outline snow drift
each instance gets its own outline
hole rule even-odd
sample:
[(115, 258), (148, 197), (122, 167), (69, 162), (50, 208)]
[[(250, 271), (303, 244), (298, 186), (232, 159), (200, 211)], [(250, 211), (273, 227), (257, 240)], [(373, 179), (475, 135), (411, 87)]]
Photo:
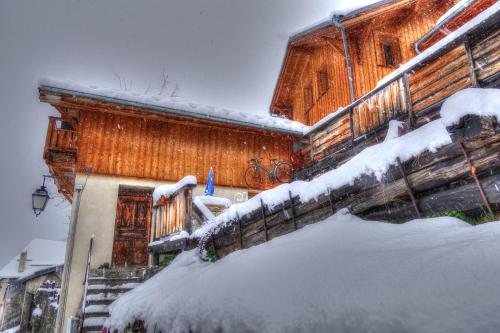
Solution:
[(146, 282), (113, 303), (107, 326), (120, 329), (135, 319), (143, 319), (148, 323), (150, 332), (156, 327), (168, 332), (346, 332), (500, 332), (500, 317), (497, 310), (500, 305), (500, 291), (498, 284), (500, 273), (500, 222), (471, 226), (459, 220), (447, 217), (417, 220), (401, 225), (364, 221), (342, 211), (326, 220), (257, 246), (231, 254), (214, 263), (202, 262), (196, 250), (181, 253), (171, 265)]

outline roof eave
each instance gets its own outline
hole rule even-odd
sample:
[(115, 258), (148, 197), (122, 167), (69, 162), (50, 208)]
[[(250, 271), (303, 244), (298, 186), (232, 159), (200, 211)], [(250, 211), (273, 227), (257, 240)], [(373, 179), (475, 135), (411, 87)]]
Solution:
[(180, 109), (177, 109), (150, 104), (138, 102), (112, 97), (67, 89), (46, 85), (39, 85), (39, 92), (45, 92), (65, 95), (95, 100), (109, 103), (116, 104), (143, 109), (159, 112), (167, 114), (171, 114), (183, 117), (216, 122), (239, 126), (249, 128), (273, 132), (277, 132), (294, 136), (303, 136), (302, 132), (267, 126), (255, 124), (247, 122), (201, 114)]

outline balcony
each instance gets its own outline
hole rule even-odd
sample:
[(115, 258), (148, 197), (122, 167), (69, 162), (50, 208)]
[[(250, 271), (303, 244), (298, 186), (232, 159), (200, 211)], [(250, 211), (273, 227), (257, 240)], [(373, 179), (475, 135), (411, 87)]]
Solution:
[(76, 156), (76, 148), (77, 132), (73, 125), (65, 121), (61, 118), (55, 117), (49, 117), (48, 127), (44, 151), (44, 158), (49, 168), (51, 174), (55, 176), (54, 181), (59, 191), (65, 198), (71, 202), (74, 188), (74, 183)]
[(499, 19), (497, 14), (477, 27), (461, 35), (441, 47), (418, 56), (401, 70), (394, 73), (382, 82), (374, 89), (340, 111), (332, 114), (316, 124), (308, 134), (310, 138), (309, 144), (294, 154), (302, 164), (303, 169), (297, 176), (302, 179), (307, 179), (331, 169), (348, 159), (367, 146), (383, 140), (389, 121), (395, 119), (406, 122), (411, 130), (439, 117), (440, 107), (446, 98), (458, 91), (470, 87), (498, 87), (500, 83), (499, 75), (500, 53), (498, 46), (500, 38), (500, 29), (495, 23)]

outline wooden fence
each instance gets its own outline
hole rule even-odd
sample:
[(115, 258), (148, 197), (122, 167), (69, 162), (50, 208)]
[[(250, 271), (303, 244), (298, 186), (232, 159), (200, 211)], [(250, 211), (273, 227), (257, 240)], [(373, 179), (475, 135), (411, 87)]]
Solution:
[(271, 209), (261, 202), (261, 208), (235, 219), (216, 232), (204, 236), (200, 241), (200, 248), (213, 248), (218, 257), (222, 257), (234, 251), (262, 243), (305, 226), (322, 220), (330, 216), (342, 208), (347, 207), (351, 213), (367, 218), (400, 222), (419, 217), (427, 217), (443, 211), (458, 210), (478, 213), (482, 208), (486, 212), (492, 211), (496, 212), (500, 211), (500, 140), (500, 125), (490, 118), (468, 117), (459, 126), (449, 129), (453, 142), (433, 153), (428, 151), (404, 163), (391, 167), (379, 182), (374, 176), (366, 175), (349, 184), (319, 196), (316, 200), (304, 202), (290, 194), (289, 200)]

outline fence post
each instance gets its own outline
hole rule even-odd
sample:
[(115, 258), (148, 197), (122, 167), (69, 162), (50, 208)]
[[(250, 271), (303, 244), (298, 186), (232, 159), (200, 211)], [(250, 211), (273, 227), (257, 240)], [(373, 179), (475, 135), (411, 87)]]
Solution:
[(332, 198), (332, 192), (329, 186), (327, 186), (328, 197), (332, 213), (333, 215), (335, 212), (335, 211)]
[(473, 87), (477, 87), (479, 86), (477, 78), (474, 67), (474, 59), (473, 59), (471, 47), (469, 38), (466, 34), (463, 40), (464, 47), (467, 55), (470, 72), (470, 76), (471, 86)]
[(293, 199), (291, 192), (290, 190), (289, 192), (289, 196), (291, 207), (292, 218), (294, 225), (295, 230), (297, 230), (297, 226), (296, 221), (294, 208)]
[(398, 167), (403, 177), (405, 185), (407, 189), (407, 191), (411, 199), (414, 208), (416, 213), (417, 218), (421, 218), (421, 214), (415, 197), (412, 189), (407, 178), (405, 171), (399, 158), (399, 156), (396, 160), (398, 165)]
[(479, 190), (481, 198), (488, 211), (489, 215), (493, 215), (493, 212), (491, 207), (487, 196), (482, 185), (479, 180), (476, 173), (476, 168), (472, 163), (467, 153), (463, 144), (464, 143), (460, 143), (461, 149), (468, 165), (470, 170), (470, 172), (474, 179)]
[(261, 206), (261, 210), (263, 219), (265, 235), (266, 242), (267, 241), (269, 240), (268, 233), (267, 221), (265, 211), (265, 207), (262, 199), (260, 199)]
[(242, 245), (243, 245), (241, 225), (241, 220), (239, 215), (236, 211), (236, 217), (238, 222), (239, 236), (240, 249), (244, 248), (243, 247)]
[(408, 125), (410, 129), (414, 128), (415, 124), (415, 116), (413, 112), (412, 102), (410, 88), (409, 79), (409, 75), (410, 74), (406, 73), (403, 76), (403, 81), (404, 93), (408, 115)]

